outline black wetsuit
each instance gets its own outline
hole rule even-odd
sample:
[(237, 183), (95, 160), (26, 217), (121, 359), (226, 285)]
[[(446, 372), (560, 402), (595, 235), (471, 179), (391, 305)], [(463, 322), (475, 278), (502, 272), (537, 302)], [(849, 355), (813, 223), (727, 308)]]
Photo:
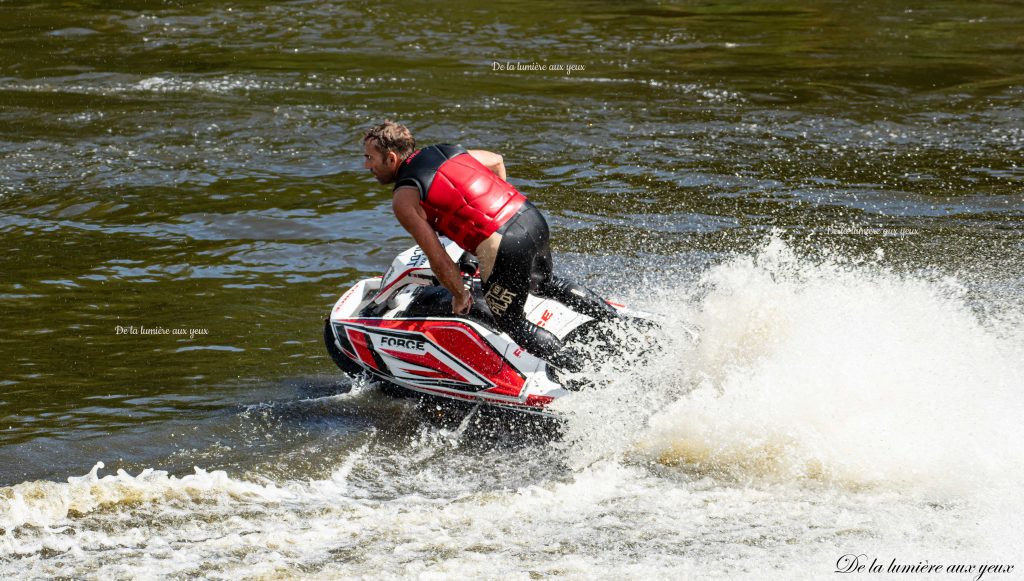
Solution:
[(485, 299), (500, 328), (507, 333), (519, 344), (535, 355), (549, 360), (561, 350), (562, 342), (551, 332), (526, 320), (524, 309), (528, 294), (556, 299), (576, 311), (598, 319), (617, 317), (616, 310), (587, 288), (553, 275), (548, 226), (540, 211), (527, 201), (519, 212), (498, 230), (502, 237), (492, 272), (484, 284)]

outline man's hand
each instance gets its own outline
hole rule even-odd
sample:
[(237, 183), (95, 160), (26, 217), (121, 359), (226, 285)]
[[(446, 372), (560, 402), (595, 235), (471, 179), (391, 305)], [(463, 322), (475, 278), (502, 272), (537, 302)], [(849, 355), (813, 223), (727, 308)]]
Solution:
[(453, 295), (452, 302), (452, 311), (454, 314), (461, 315), (466, 314), (469, 312), (473, 302), (471, 293), (467, 290), (463, 290), (461, 294)]

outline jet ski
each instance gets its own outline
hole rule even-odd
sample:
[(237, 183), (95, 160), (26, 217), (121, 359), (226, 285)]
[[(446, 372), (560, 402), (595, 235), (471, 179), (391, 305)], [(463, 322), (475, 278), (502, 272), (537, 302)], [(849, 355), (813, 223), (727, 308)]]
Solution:
[[(359, 280), (337, 300), (323, 326), (327, 352), (342, 371), (353, 377), (367, 375), (381, 383), (385, 391), (398, 395), (430, 396), (530, 414), (555, 417), (549, 406), (580, 386), (561, 377), (568, 375), (550, 362), (533, 355), (498, 329), (485, 301), (477, 261), (456, 244), (442, 239), (448, 256), (459, 265), (465, 283), (474, 297), (470, 313), (455, 316), (451, 309), (451, 295), (434, 276), (425, 253), (416, 245), (397, 256), (384, 276)], [(555, 299), (529, 295), (525, 309), (527, 319), (551, 332), (568, 345), (580, 346), (593, 341), (609, 341), (601, 326), (607, 323), (574, 310)], [(652, 315), (628, 309), (624, 305), (608, 302), (623, 319), (652, 325)]]

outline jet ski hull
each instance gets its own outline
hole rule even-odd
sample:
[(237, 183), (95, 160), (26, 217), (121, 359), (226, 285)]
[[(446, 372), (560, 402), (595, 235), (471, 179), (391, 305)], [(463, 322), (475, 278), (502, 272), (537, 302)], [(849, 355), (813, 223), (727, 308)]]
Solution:
[[(468, 315), (458, 316), (451, 314), (451, 294), (438, 284), (418, 247), (399, 255), (384, 277), (361, 280), (339, 298), (325, 323), (324, 337), (328, 352), (341, 370), (352, 376), (367, 375), (396, 391), (546, 416), (554, 415), (550, 405), (571, 393), (558, 379), (558, 371), (546, 361), (529, 353), (497, 328), (483, 298), (480, 281), (475, 272), (465, 278), (474, 296), (474, 306)], [(527, 318), (565, 340), (588, 333), (599, 322), (552, 299), (530, 296), (525, 310)], [(448, 250), (454, 261), (462, 258), (461, 250), (449, 243)]]

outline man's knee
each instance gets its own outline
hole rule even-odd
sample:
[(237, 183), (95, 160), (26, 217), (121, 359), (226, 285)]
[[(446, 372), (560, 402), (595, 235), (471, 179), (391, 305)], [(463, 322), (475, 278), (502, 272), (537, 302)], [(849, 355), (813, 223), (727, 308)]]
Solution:
[(607, 319), (619, 316), (617, 310), (590, 289), (572, 281), (552, 275), (546, 282), (543, 289), (545, 295), (556, 299), (577, 311), (597, 319)]
[(516, 343), (534, 355), (546, 359), (551, 357), (562, 349), (563, 343), (551, 332), (531, 323), (524, 319), (510, 323), (507, 331)]

